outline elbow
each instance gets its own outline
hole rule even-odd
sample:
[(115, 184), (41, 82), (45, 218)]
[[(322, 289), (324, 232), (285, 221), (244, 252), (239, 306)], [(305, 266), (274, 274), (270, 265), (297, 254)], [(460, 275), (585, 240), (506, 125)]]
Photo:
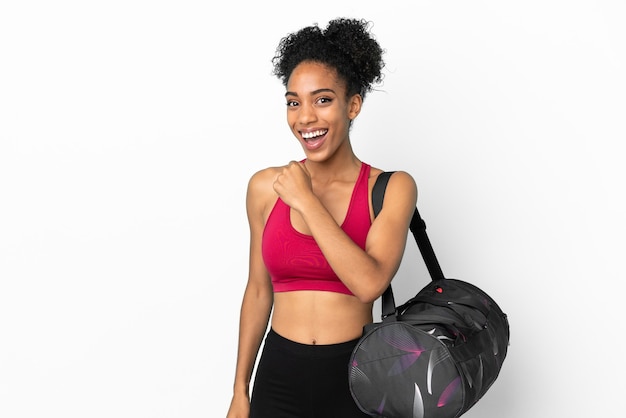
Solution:
[(362, 304), (369, 304), (375, 302), (384, 292), (387, 288), (390, 283), (386, 280), (384, 286), (379, 283), (368, 286), (365, 286), (352, 293)]
[(386, 290), (389, 286), (395, 274), (395, 270), (393, 271), (376, 266), (374, 267), (354, 274), (349, 277), (349, 281), (345, 282), (352, 293), (361, 303), (366, 304), (374, 303)]
[(373, 293), (365, 293), (359, 295), (355, 294), (355, 296), (361, 303), (365, 304), (369, 304), (375, 302), (376, 300), (380, 295), (377, 295)]

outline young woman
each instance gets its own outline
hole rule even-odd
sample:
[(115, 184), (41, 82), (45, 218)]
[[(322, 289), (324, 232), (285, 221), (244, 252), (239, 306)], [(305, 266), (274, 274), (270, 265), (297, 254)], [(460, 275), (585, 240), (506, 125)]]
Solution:
[[(273, 59), (274, 73), (284, 83), (288, 124), (306, 157), (281, 167), (263, 169), (252, 176), (248, 184), (247, 207), (250, 229), (249, 277), (241, 308), (238, 354), (233, 396), (227, 418), (367, 417), (354, 403), (348, 388), (348, 361), (365, 324), (372, 322), (372, 304), (385, 290), (398, 269), (405, 246), (409, 223), (416, 204), (417, 192), (413, 177), (399, 170), (389, 180), (382, 212), (374, 220), (371, 205), (371, 191), (380, 170), (360, 161), (353, 151), (349, 134), (352, 123), (359, 114), (365, 96), (382, 77), (383, 51), (369, 32), (368, 22), (355, 19), (335, 19), (324, 30), (315, 25), (304, 28), (283, 38)], [(265, 335), (265, 342), (249, 398), (249, 387), (256, 358)], [(266, 335), (271, 312), (271, 326)]]

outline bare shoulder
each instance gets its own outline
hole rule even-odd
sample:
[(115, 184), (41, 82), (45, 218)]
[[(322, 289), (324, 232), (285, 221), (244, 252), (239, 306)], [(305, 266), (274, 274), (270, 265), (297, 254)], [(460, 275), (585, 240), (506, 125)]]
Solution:
[(247, 204), (249, 211), (258, 213), (259, 214), (267, 214), (268, 208), (274, 205), (277, 198), (277, 195), (273, 188), (273, 184), (276, 177), (280, 171), (282, 167), (268, 167), (255, 172), (249, 179), (247, 191)]
[(269, 167), (260, 170), (254, 173), (250, 178), (248, 183), (248, 187), (249, 191), (254, 192), (256, 191), (263, 192), (264, 189), (272, 189), (272, 185), (275, 178), (281, 170), (281, 167)]
[[(389, 180), (385, 191), (385, 195), (381, 214), (385, 214), (394, 217), (399, 216), (403, 218), (409, 216), (413, 211), (417, 201), (417, 186), (413, 177), (407, 171), (394, 171)], [(371, 181), (375, 182), (378, 177), (383, 171), (373, 167), (371, 173), (372, 177)]]
[[(410, 200), (412, 197), (417, 198), (417, 185), (412, 175), (405, 171), (394, 171), (389, 180), (386, 190), (386, 196), (389, 195), (393, 196), (397, 194), (403, 195), (407, 195)], [(384, 171), (377, 168), (372, 167), (371, 172), (371, 181), (375, 182), (378, 177)]]
[(403, 191), (407, 193), (417, 194), (417, 186), (415, 181), (413, 177), (408, 173), (404, 171), (396, 171), (390, 178), (388, 186), (391, 190), (397, 189), (399, 191)]

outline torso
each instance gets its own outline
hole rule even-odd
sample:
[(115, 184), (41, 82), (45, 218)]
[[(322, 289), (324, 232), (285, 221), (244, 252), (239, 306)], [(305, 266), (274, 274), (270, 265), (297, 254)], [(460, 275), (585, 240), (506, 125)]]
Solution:
[[(336, 292), (312, 290), (299, 290), (297, 291), (275, 292), (271, 324), (274, 331), (286, 338), (299, 343), (322, 345), (339, 343), (355, 339), (362, 335), (363, 325), (372, 322), (372, 303), (363, 303), (351, 295)], [(331, 187), (323, 188), (316, 188), (314, 183), (314, 192), (322, 202), (338, 224), (342, 224), (345, 219), (355, 183), (353, 182), (338, 182)], [(297, 212), (290, 210), (290, 223), (297, 232), (304, 234), (311, 234), (304, 222)], [(381, 171), (372, 167), (369, 175), (368, 184), (368, 201), (376, 177)], [(274, 193), (271, 204), (265, 205), (265, 213), (264, 218), (266, 223), (277, 200)]]
[(356, 297), (338, 293), (318, 291), (293, 291), (293, 292), (274, 293), (274, 308), (272, 316), (272, 328), (279, 334), (291, 340), (305, 344), (315, 344), (319, 345), (339, 343), (352, 340), (361, 336), (365, 324), (372, 322), (372, 304), (363, 304)]

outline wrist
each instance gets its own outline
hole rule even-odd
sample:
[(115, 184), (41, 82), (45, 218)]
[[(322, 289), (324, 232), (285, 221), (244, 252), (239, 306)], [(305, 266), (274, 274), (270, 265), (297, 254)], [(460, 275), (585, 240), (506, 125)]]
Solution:
[(235, 383), (234, 387), (233, 388), (233, 394), (236, 396), (245, 396), (247, 399), (249, 396), (249, 383)]
[(315, 213), (321, 210), (325, 209), (318, 197), (312, 193), (307, 198), (301, 199), (300, 204), (292, 208), (295, 210), (304, 218), (305, 218), (307, 214)]

